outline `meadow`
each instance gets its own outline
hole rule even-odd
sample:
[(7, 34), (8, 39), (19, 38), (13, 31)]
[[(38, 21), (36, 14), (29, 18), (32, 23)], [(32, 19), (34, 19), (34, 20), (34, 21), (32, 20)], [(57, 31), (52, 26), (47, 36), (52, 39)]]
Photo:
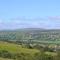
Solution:
[[(45, 60), (43, 59), (47, 60), (52, 59), (56, 59), (53, 57), (56, 57), (57, 59), (58, 53), (56, 52), (52, 52), (47, 50), (45, 51), (42, 50), (41, 52), (41, 49), (33, 48), (28, 48), (24, 47), (21, 45), (19, 45), (14, 43), (4, 42), (6, 41), (2, 42), (4, 41), (0, 41), (0, 58), (1, 56), (0, 60), (6, 60), (4, 59), (9, 60)], [(60, 57), (59, 56), (59, 58), (60, 58)]]

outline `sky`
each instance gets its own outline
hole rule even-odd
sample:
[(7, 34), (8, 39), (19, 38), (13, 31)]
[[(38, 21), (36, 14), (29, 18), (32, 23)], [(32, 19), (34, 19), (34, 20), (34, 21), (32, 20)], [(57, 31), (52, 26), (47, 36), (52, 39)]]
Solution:
[(28, 28), (38, 28), (53, 29), (60, 29), (60, 0), (0, 0), (0, 29), (13, 29)]

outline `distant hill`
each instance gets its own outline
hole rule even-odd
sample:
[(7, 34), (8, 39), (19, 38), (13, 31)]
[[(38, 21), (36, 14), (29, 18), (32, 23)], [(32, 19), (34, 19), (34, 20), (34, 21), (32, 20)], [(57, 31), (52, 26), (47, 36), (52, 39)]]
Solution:
[(38, 41), (60, 41), (60, 29), (48, 29), (34, 28), (23, 28), (25, 29), (21, 29), (11, 30), (1, 30), (0, 33), (0, 40), (29, 40), (30, 39)]

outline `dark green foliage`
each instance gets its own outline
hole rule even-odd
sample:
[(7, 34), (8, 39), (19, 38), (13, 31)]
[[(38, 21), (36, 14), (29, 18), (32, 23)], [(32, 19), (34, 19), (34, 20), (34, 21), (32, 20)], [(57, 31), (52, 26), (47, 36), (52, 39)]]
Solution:
[(5, 50), (1, 50), (0, 53), (0, 57), (6, 58), (8, 58), (6, 57), (11, 58), (12, 54), (11, 56), (11, 52), (10, 54), (9, 52)]

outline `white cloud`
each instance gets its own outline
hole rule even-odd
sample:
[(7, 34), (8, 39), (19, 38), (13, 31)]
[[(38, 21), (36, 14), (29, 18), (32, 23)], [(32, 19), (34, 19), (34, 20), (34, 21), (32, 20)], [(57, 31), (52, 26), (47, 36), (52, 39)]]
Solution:
[(26, 20), (20, 19), (22, 20), (18, 20), (14, 19), (16, 20), (0, 20), (0, 25), (1, 29), (9, 29), (22, 28), (26, 28), (24, 27), (29, 28), (34, 28), (32, 27), (37, 28), (60, 28), (60, 21), (54, 20), (56, 21), (49, 19), (34, 19), (36, 20), (32, 19), (26, 19), (28, 20), (24, 19)]

